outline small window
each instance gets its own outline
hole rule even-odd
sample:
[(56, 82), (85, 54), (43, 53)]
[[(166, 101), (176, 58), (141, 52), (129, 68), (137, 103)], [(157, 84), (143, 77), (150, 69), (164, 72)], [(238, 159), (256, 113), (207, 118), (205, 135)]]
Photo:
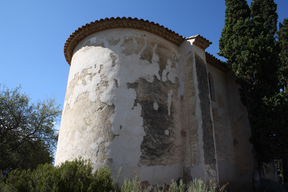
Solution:
[(210, 97), (212, 101), (216, 101), (214, 89), (214, 84), (213, 79), (211, 74), (209, 72), (208, 77), (209, 89), (210, 93)]

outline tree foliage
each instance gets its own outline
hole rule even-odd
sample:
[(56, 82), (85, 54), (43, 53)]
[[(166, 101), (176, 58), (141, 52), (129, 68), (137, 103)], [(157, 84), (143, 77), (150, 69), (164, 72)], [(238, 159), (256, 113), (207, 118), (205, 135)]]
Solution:
[[(284, 82), (287, 73), (287, 69), (283, 62), (287, 57), (280, 54), (281, 61), (279, 64), (279, 56), (280, 50), (287, 49), (287, 45), (277, 43), (276, 38), (278, 13), (276, 13), (277, 7), (273, 0), (253, 0), (249, 9), (246, 0), (226, 0), (225, 23), (219, 43), (220, 52), (219, 55), (225, 57), (227, 66), (233, 71), (237, 78), (236, 82), (241, 86), (240, 93), (242, 102), (247, 108), (252, 136), (250, 140), (256, 151), (256, 157), (259, 163), (264, 162), (268, 163), (275, 158), (281, 158), (282, 154), (288, 152), (288, 146), (284, 138), (288, 136), (287, 117), (287, 93), (281, 92), (280, 81)], [(277, 35), (283, 39), (288, 36), (285, 36), (285, 32), (281, 32)], [(283, 25), (279, 25), (284, 29)]]
[(287, 28), (285, 24), (280, 24), (280, 30), (278, 33), (278, 42), (276, 41), (277, 23), (278, 16), (276, 11), (278, 5), (272, 0), (253, 0), (249, 9), (246, 0), (226, 0), (225, 23), (219, 42), (220, 55), (227, 59), (226, 64), (234, 73), (236, 77), (236, 82), (241, 86), (240, 91), (241, 100), (247, 109), (251, 133), (250, 141), (253, 145), (253, 151), (255, 172), (253, 176), (255, 189), (260, 183), (260, 166), (263, 162), (268, 163), (277, 158), (282, 158), (288, 151), (288, 144), (286, 139), (288, 136), (288, 94), (285, 88), (287, 85), (287, 45), (285, 39), (287, 39)]
[(254, 0), (251, 4), (251, 39), (248, 44), (249, 52), (250, 52), (249, 59), (252, 65), (251, 70), (247, 72), (253, 80), (252, 84), (248, 88), (247, 92), (241, 91), (248, 96), (250, 104), (250, 115), (249, 120), (251, 128), (252, 137), (250, 140), (256, 149), (257, 153), (256, 156), (259, 162), (269, 162), (280, 154), (275, 153), (284, 149), (277, 145), (279, 134), (281, 132), (282, 126), (278, 131), (277, 127), (278, 125), (277, 113), (280, 113), (280, 106), (285, 99), (279, 94), (280, 89), (278, 76), (279, 60), (279, 49), (277, 45), (275, 36), (277, 29), (277, 22), (278, 16), (276, 12), (277, 6), (274, 2), (274, 0)]
[(101, 168), (92, 173), (92, 164), (88, 161), (80, 158), (70, 162), (67, 161), (59, 166), (54, 167), (52, 164), (47, 164), (39, 165), (36, 169), (32, 170), (31, 169), (20, 171), (16, 169), (10, 172), (7, 179), (5, 184), (4, 182), (0, 183), (0, 187), (5, 191), (9, 192), (20, 191), (18, 192), (25, 191), (30, 192), (34, 191), (49, 192), (73, 192), (88, 191), (99, 192), (112, 191), (113, 187), (113, 180), (110, 174), (110, 169), (107, 167)]
[(281, 85), (281, 87), (284, 91), (286, 89), (287, 91), (288, 83), (288, 18), (285, 18), (282, 23), (279, 24), (279, 30), (277, 34), (278, 36), (278, 40), (281, 51), (280, 52), (280, 60), (279, 77)]
[[(282, 91), (281, 94), (285, 95), (286, 93), (286, 108), (284, 105), (283, 108), (285, 107), (285, 112), (280, 115), (284, 116), (287, 120), (288, 114), (288, 88), (288, 39), (288, 18), (285, 18), (283, 22), (279, 24), (279, 30), (277, 34), (278, 35), (278, 39), (279, 47), (281, 48), (280, 55), (280, 62), (278, 76), (279, 78)], [(288, 184), (288, 153), (283, 153), (285, 157), (282, 157), (283, 172), (284, 182)], [(284, 125), (286, 123), (285, 127), (286, 125), (287, 128), (287, 122), (283, 122)]]
[(230, 69), (235, 72), (236, 75), (239, 75), (240, 72), (244, 62), (240, 60), (240, 56), (241, 56), (243, 51), (245, 51), (243, 45), (247, 44), (247, 38), (246, 34), (249, 33), (249, 27), (247, 28), (249, 24), (250, 12), (249, 6), (245, 0), (225, 0), (226, 7), (225, 14), (225, 25), (222, 31), (220, 40), (219, 41), (219, 48), (220, 50), (219, 55), (224, 57), (227, 59), (226, 63)]
[(0, 169), (5, 174), (16, 168), (20, 170), (31, 168), (32, 169), (36, 168), (38, 164), (52, 163), (53, 159), (53, 151), (56, 147), (58, 134), (54, 128), (54, 125), (60, 115), (59, 105), (56, 105), (55, 100), (50, 98), (35, 104), (31, 103), (30, 99), (27, 95), (20, 92), (20, 87), (13, 90), (10, 90), (2, 86), (0, 93)]

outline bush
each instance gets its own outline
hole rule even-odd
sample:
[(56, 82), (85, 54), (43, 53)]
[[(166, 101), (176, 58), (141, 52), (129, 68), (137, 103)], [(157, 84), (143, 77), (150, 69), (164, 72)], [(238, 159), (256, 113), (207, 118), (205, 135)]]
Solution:
[(130, 179), (125, 178), (124, 181), (124, 183), (122, 187), (121, 188), (121, 192), (139, 192), (141, 191), (140, 188), (138, 177), (134, 177), (132, 180)]
[(13, 170), (8, 176), (6, 183), (2, 182), (0, 188), (1, 186), (1, 191), (9, 192), (12, 191), (16, 191), (23, 192), (21, 191), (34, 192), (57, 192), (59, 191), (64, 192), (93, 191), (98, 192), (111, 191), (113, 188), (113, 180), (110, 175), (110, 169), (107, 167), (101, 168), (92, 173), (92, 166), (90, 162), (80, 158), (70, 162), (67, 161), (59, 166), (54, 167), (50, 164), (39, 165), (35, 170), (31, 171), (30, 169), (26, 171)]
[(182, 181), (182, 180), (179, 181), (179, 185), (178, 186), (177, 182), (172, 180), (172, 184), (169, 191), (174, 192), (185, 192), (186, 191), (185, 188), (186, 190), (186, 186)]
[(263, 180), (262, 178), (259, 186), (257, 190), (255, 191), (260, 192), (286, 192), (285, 188), (279, 183), (278, 182), (274, 182), (273, 180), (263, 178)]
[[(212, 183), (212, 182), (211, 180), (209, 185), (206, 185), (202, 183), (204, 182), (200, 179), (196, 179), (198, 178), (194, 179), (193, 178), (193, 182), (190, 182), (189, 185), (188, 192), (216, 192), (217, 186), (217, 185)], [(224, 187), (223, 186), (220, 190), (220, 191), (224, 191)]]
[(227, 184), (225, 185), (220, 189), (218, 189), (216, 184), (211, 181), (210, 182), (208, 185), (205, 185), (203, 181), (200, 179), (196, 179), (198, 178), (192, 180), (187, 187), (181, 180), (178, 183), (172, 180), (172, 183), (168, 188), (164, 187), (156, 187), (154, 188), (154, 192), (165, 192), (163, 191), (172, 192), (224, 192)]
[[(106, 192), (110, 191), (117, 192), (138, 192), (151, 191), (151, 189), (141, 189), (141, 185), (137, 176), (131, 179), (125, 178), (123, 187), (119, 187), (118, 182), (122, 167), (119, 170), (114, 188), (113, 184), (113, 180), (110, 174), (110, 169), (106, 166), (95, 171), (95, 173), (92, 172), (92, 167), (91, 162), (80, 158), (70, 162), (67, 161), (59, 166), (54, 167), (53, 165), (49, 164), (40, 165), (34, 170), (29, 169), (24, 171), (14, 170), (8, 174), (8, 178), (0, 177), (0, 191), (7, 192), (65, 192)], [(176, 182), (172, 180), (172, 184), (161, 187), (154, 187), (154, 192), (161, 192), (165, 191), (172, 192), (216, 192), (216, 185), (211, 182), (209, 185), (205, 185), (201, 179), (195, 179), (186, 186), (182, 181)], [(224, 191), (225, 185), (218, 191)]]

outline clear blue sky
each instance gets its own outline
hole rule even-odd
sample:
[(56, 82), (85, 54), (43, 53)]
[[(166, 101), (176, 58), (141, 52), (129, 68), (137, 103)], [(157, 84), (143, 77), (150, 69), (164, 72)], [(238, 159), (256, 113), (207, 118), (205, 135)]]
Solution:
[[(23, 92), (27, 93), (31, 97), (33, 101), (42, 100), (46, 96), (50, 97), (53, 93), (57, 98), (57, 102), (63, 106), (69, 70), (69, 65), (65, 60), (63, 51), (65, 42), (72, 33), (81, 26), (99, 19), (109, 17), (134, 17), (155, 22), (168, 28), (185, 37), (200, 34), (213, 43), (206, 51), (219, 58), (216, 53), (218, 52), (218, 42), (224, 24), (225, 8), (225, 0), (180, 0), (176, 1), (168, 0), (100, 0), (84, 0), (80, 1), (70, 0), (63, 1), (59, 0), (0, 0), (0, 59), (0, 83), (5, 85), (10, 88), (14, 88), (21, 84)], [(283, 21), (284, 18), (288, 17), (288, 0), (274, 0), (278, 5), (278, 9), (279, 21)], [(248, 0), (249, 5), (252, 0)]]

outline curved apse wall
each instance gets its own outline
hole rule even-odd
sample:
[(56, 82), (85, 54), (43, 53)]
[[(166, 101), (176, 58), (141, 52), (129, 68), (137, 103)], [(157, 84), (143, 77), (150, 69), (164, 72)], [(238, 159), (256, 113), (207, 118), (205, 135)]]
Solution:
[(107, 165), (111, 168), (112, 175), (115, 177), (119, 168), (123, 165), (122, 174), (126, 177), (132, 177), (135, 168), (141, 180), (149, 180), (155, 183), (164, 182), (169, 183), (172, 178), (177, 179), (182, 176), (181, 133), (179, 103), (179, 66), (181, 62), (181, 56), (176, 45), (158, 36), (148, 32), (135, 29), (121, 29), (117, 28), (98, 32), (88, 36), (75, 47), (72, 58), (60, 131), (56, 159), (56, 164), (81, 156), (92, 161), (95, 168)]

